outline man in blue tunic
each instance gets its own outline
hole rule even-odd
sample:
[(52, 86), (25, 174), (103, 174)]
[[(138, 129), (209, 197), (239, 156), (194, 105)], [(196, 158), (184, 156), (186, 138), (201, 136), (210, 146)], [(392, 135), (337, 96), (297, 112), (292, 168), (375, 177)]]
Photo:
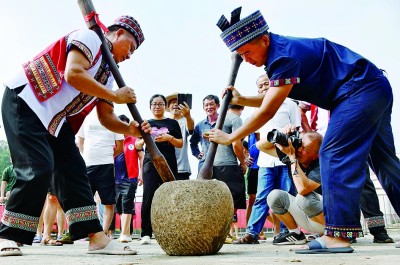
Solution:
[(309, 102), (331, 111), (330, 123), (320, 150), (321, 173), (323, 186), (325, 219), (326, 223), (325, 235), (310, 245), (304, 250), (298, 250), (297, 253), (340, 252), (353, 252), (349, 245), (349, 239), (363, 236), (360, 220), (360, 212), (359, 207), (361, 191), (366, 179), (365, 160), (376, 174), (397, 213), (400, 214), (400, 201), (394, 196), (400, 192), (400, 163), (395, 151), (391, 122), (391, 115), (393, 100), (392, 88), (381, 70), (365, 58), (345, 47), (323, 38), (316, 39), (287, 37), (268, 32), (268, 26), (260, 12), (258, 11), (239, 21), (240, 7), (232, 12), (232, 18), (230, 23), (223, 15), (217, 25), (224, 31), (220, 36), (232, 52), (236, 51), (245, 61), (257, 67), (264, 67), (271, 81), (271, 87), (265, 95), (253, 96), (242, 96), (235, 88), (231, 87), (233, 97), (231, 104), (260, 107), (239, 129), (229, 135), (215, 129), (210, 132), (210, 140), (222, 144), (229, 144), (235, 140), (243, 138), (256, 130), (273, 117), (279, 107), (286, 97)]

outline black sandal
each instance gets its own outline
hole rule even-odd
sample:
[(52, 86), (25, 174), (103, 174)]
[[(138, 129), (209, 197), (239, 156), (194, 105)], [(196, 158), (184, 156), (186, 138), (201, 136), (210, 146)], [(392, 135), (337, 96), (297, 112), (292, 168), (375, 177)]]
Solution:
[(60, 242), (52, 238), (45, 238), (47, 239), (43, 239), (43, 241), (41, 243), (42, 246), (63, 246), (63, 243)]

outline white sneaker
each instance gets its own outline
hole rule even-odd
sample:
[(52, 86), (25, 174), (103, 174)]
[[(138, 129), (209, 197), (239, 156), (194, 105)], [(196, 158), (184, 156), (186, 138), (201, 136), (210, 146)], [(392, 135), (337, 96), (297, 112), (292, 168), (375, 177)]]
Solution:
[(151, 238), (149, 236), (146, 236), (142, 237), (142, 238), (140, 242), (141, 245), (150, 245), (151, 243)]
[(120, 235), (120, 236), (117, 240), (122, 243), (127, 243), (132, 242), (132, 240), (131, 236), (124, 235)]

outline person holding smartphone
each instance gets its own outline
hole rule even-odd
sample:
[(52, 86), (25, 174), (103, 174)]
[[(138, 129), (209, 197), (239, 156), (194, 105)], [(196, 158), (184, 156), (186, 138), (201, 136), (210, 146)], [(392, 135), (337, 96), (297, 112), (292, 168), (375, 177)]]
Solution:
[[(166, 97), (167, 101), (167, 106), (166, 110), (171, 113), (170, 118), (175, 120), (178, 122), (181, 129), (183, 144), (182, 148), (175, 148), (175, 153), (177, 160), (178, 168), (178, 172), (176, 176), (176, 180), (188, 180), (191, 174), (191, 171), (188, 154), (188, 140), (189, 136), (193, 134), (194, 128), (194, 121), (191, 115), (191, 107), (190, 109), (191, 101), (191, 94), (182, 94), (174, 93)], [(190, 95), (190, 102), (185, 101), (189, 97), (183, 98), (179, 95)], [(182, 102), (178, 102), (180, 98), (184, 100)]]

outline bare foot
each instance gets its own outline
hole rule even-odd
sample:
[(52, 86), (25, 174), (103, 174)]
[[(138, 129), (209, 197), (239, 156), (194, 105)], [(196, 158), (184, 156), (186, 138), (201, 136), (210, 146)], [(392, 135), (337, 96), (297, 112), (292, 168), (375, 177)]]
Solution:
[(332, 237), (324, 235), (321, 238), (325, 243), (328, 249), (329, 248), (345, 247), (349, 247), (350, 246), (350, 242), (349, 239), (340, 237)]
[(97, 250), (105, 248), (111, 240), (102, 230), (101, 232), (100, 232), (93, 234), (89, 234), (89, 246), (88, 250)]
[[(349, 239), (347, 239), (339, 237), (332, 237), (325, 235), (317, 239), (319, 240), (322, 240), (325, 244), (327, 248), (334, 248), (349, 247), (350, 245)], [(291, 249), (291, 251), (296, 250), (305, 249), (309, 249), (308, 245), (305, 245), (301, 247), (296, 249)]]

